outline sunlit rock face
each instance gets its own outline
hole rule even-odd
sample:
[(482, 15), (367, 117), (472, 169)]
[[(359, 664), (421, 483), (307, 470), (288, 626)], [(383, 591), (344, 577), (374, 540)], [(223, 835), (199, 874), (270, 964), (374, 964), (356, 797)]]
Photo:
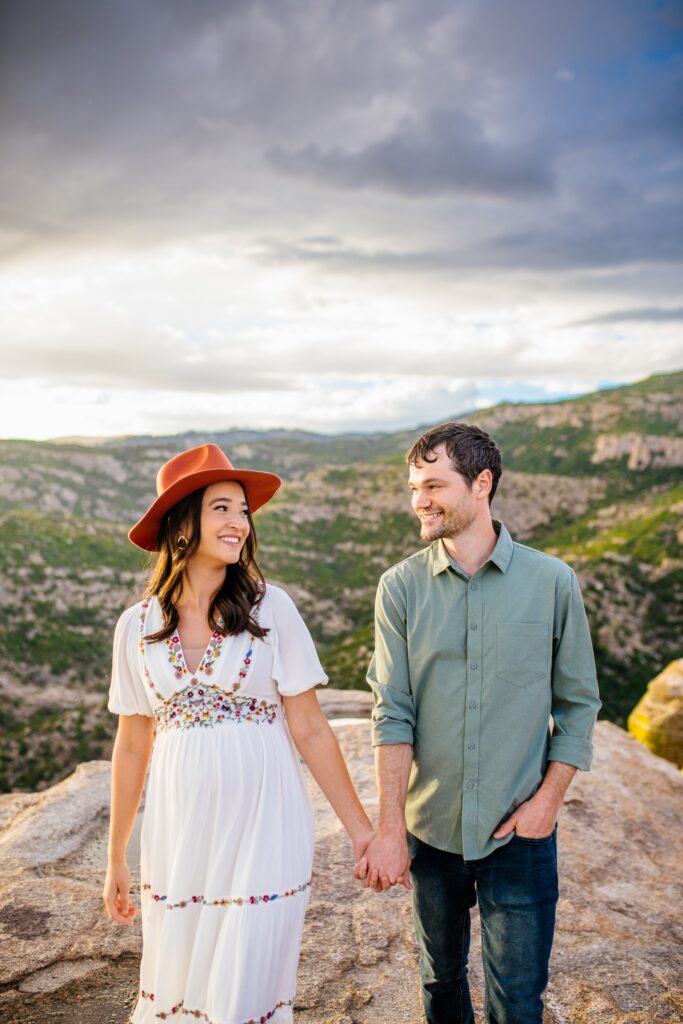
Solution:
[(620, 459), (627, 455), (627, 469), (633, 471), (662, 466), (679, 467), (683, 465), (683, 438), (654, 436), (643, 436), (636, 433), (627, 433), (622, 435), (606, 434), (597, 437), (594, 453), (591, 457), (591, 463), (597, 464), (607, 461)]
[[(681, 916), (680, 819), (683, 778), (677, 768), (610, 723), (600, 722), (596, 729), (594, 771), (578, 774), (567, 795), (559, 820), (560, 900), (544, 1022), (548, 1024), (668, 1024), (682, 1019), (683, 997), (680, 975)], [(104, 918), (100, 896), (106, 863), (110, 770), (106, 761), (85, 762), (66, 780), (38, 794), (15, 793), (0, 797), (0, 944), (0, 1021), (4, 1024), (44, 1024), (54, 1020), (79, 1024), (125, 1024), (136, 995), (141, 939), (139, 918), (130, 929), (117, 927)], [(295, 1024), (423, 1024), (409, 894), (399, 887), (382, 896), (361, 889), (351, 876), (351, 845), (325, 799), (309, 777), (316, 813), (316, 848), (312, 895), (304, 930), (295, 1013)], [(324, 700), (333, 716), (332, 724), (357, 788), (372, 818), (377, 814), (367, 695), (354, 704), (349, 695), (327, 691)], [(470, 977), (478, 1022), (484, 1020), (479, 915), (474, 911)], [(129, 851), (134, 903), (139, 904), (137, 825)]]
[(683, 767), (683, 658), (672, 662), (650, 682), (645, 693), (628, 718), (628, 728), (632, 735), (645, 744), (655, 753)]

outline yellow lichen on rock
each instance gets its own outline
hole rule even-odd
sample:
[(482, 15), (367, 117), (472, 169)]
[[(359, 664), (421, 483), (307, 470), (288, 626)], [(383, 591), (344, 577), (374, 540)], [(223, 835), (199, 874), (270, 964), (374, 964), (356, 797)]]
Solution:
[(683, 768), (683, 658), (672, 662), (648, 684), (647, 690), (628, 718), (628, 729), (633, 736), (647, 746), (656, 754), (669, 760)]

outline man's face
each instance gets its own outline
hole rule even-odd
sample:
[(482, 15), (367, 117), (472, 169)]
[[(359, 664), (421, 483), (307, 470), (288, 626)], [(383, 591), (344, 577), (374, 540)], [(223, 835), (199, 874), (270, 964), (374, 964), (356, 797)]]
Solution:
[(412, 493), (412, 506), (421, 523), (421, 538), (426, 541), (457, 536), (470, 527), (476, 518), (478, 504), (466, 479), (455, 470), (444, 445), (438, 445), (432, 454), (437, 458), (432, 462), (420, 462), (409, 467), (409, 486)]

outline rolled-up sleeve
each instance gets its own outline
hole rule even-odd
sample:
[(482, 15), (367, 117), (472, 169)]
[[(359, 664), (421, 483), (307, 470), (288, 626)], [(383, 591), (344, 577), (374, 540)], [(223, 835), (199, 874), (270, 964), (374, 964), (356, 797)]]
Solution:
[(372, 746), (391, 744), (413, 744), (416, 717), (414, 700), (411, 692), (407, 650), (405, 598), (400, 586), (390, 582), (390, 578), (385, 575), (380, 581), (377, 592), (375, 607), (375, 649), (368, 672), (367, 679), (374, 695), (374, 706), (372, 714)]
[(558, 583), (554, 629), (552, 683), (552, 713), (554, 725), (547, 760), (564, 762), (584, 771), (590, 770), (592, 759), (592, 736), (598, 712), (601, 706), (590, 632), (578, 581), (572, 569)]

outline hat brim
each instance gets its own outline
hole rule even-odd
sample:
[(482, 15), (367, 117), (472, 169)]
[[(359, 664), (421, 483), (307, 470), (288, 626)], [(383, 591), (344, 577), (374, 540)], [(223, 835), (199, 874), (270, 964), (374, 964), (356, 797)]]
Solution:
[(158, 537), (161, 520), (166, 512), (187, 495), (210, 484), (222, 481), (236, 481), (243, 485), (250, 513), (252, 513), (267, 503), (281, 486), (282, 480), (275, 474), (261, 471), (243, 470), (229, 470), (218, 468), (187, 475), (166, 490), (161, 496), (156, 499), (140, 519), (129, 531), (128, 538), (136, 546), (147, 551), (159, 551)]

